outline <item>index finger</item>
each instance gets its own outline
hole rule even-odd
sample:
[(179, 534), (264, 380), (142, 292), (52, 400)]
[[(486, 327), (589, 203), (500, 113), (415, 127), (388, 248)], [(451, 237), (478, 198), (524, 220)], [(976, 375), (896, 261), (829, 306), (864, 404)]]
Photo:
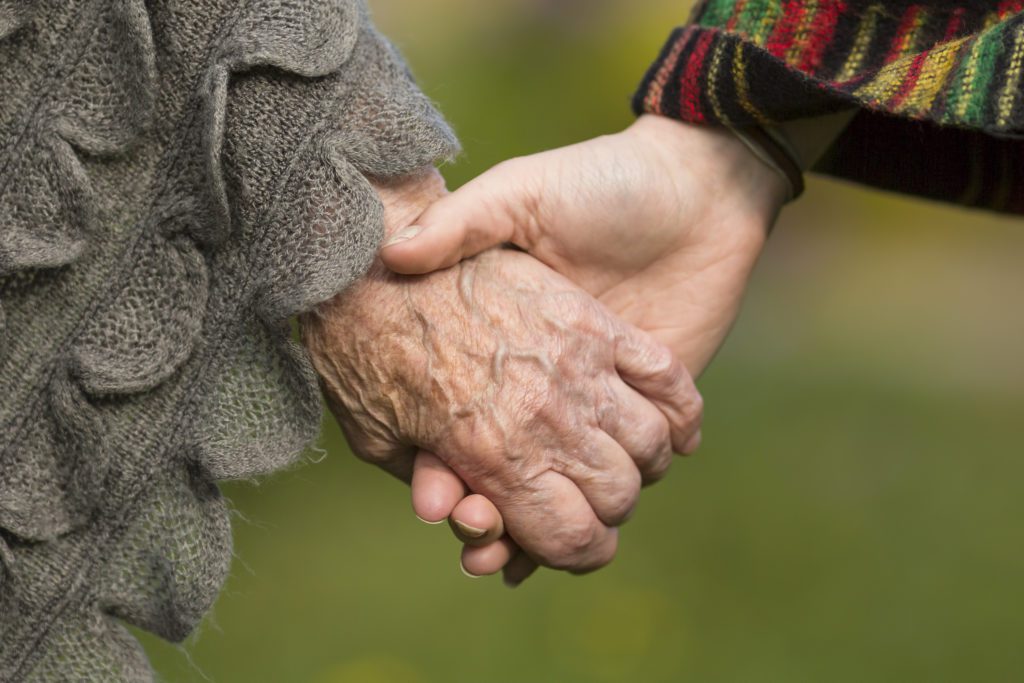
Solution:
[(686, 455), (696, 449), (700, 441), (700, 428), (703, 417), (703, 399), (696, 387), (691, 376), (678, 358), (665, 346), (656, 341), (644, 332), (622, 321), (619, 335), (616, 340), (615, 357), (616, 368), (621, 378), (658, 407), (669, 421), (673, 450)]

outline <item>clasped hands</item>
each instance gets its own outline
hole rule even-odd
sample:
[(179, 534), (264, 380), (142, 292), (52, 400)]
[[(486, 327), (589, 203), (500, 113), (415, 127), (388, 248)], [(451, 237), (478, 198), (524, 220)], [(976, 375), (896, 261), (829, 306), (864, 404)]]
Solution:
[(645, 115), (624, 132), (501, 164), (449, 195), (435, 169), (376, 185), (384, 206), (388, 236), (376, 264), (362, 280), (301, 320), (302, 333), (331, 408), (356, 454), (411, 484), (414, 511), (427, 522), (449, 521), (463, 544), (462, 566), (471, 576), (504, 572), (506, 583), (517, 586), (540, 565), (580, 573), (607, 565), (616, 553), (618, 531), (635, 507), (642, 486), (662, 478), (676, 453), (691, 453), (699, 444), (703, 404), (691, 377), (699, 375), (727, 334), (769, 227), (785, 197), (785, 184), (727, 132)]

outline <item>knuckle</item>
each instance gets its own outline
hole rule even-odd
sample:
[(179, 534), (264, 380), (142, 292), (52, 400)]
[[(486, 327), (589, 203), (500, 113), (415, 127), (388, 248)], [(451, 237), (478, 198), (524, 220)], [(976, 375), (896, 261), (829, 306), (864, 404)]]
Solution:
[(699, 428), (703, 422), (704, 412), (704, 400), (702, 396), (699, 392), (693, 391), (686, 402), (682, 415), (684, 424), (691, 431)]
[(617, 554), (617, 536), (612, 538), (609, 542), (599, 549), (594, 552), (585, 562), (572, 571), (573, 573), (580, 574), (584, 574), (599, 570), (607, 566), (613, 562)]
[(629, 481), (617, 481), (613, 483), (601, 504), (600, 515), (603, 521), (611, 526), (615, 526), (624, 522), (629, 518), (635, 508), (639, 498), (641, 487), (641, 473), (634, 468), (629, 477)]
[(681, 391), (685, 391), (687, 374), (682, 364), (668, 347), (658, 344), (652, 344), (645, 347), (641, 353), (638, 373), (662, 393), (674, 398)]
[(637, 427), (636, 434), (636, 439), (638, 446), (638, 458), (644, 461), (656, 459), (662, 455), (666, 450), (670, 450), (671, 434), (671, 429), (667, 419), (661, 418), (659, 419), (649, 419)]
[(666, 476), (674, 460), (671, 448), (668, 451), (652, 460), (644, 469), (643, 473), (643, 485), (649, 485), (658, 482)]
[(563, 546), (572, 557), (578, 557), (589, 549), (594, 542), (595, 538), (595, 531), (593, 525), (586, 523), (580, 523), (569, 526), (562, 535), (561, 541)]
[(650, 371), (656, 376), (664, 378), (667, 381), (676, 381), (681, 371), (681, 365), (670, 349), (662, 345), (655, 345), (650, 351)]
[(664, 428), (658, 432), (657, 440), (651, 442), (651, 446), (637, 461), (644, 484), (651, 483), (663, 477), (666, 473), (673, 460), (673, 441), (671, 430), (666, 422)]
[(702, 413), (698, 412), (690, 414), (683, 414), (682, 418), (674, 425), (673, 432), (672, 446), (675, 452), (684, 453), (685, 450), (691, 438), (698, 433), (702, 425), (703, 418)]
[(704, 398), (692, 383), (686, 382), (680, 385), (677, 391), (672, 394), (671, 399), (669, 416), (674, 437), (681, 432), (692, 431), (700, 427), (704, 414)]
[(699, 422), (703, 419), (704, 409), (704, 399), (702, 394), (695, 390), (692, 393), (689, 403), (689, 411), (694, 415), (694, 419)]
[(558, 405), (553, 396), (541, 382), (524, 383), (509, 399), (509, 410), (503, 412), (507, 425), (503, 433), (506, 434), (513, 430), (524, 436), (535, 435), (521, 440), (528, 443), (535, 442), (539, 430), (548, 431), (568, 422), (565, 407)]
[(538, 554), (546, 565), (555, 569), (567, 570), (581, 567), (581, 562), (595, 541), (596, 532), (592, 525), (581, 522), (567, 522), (562, 525), (560, 531), (542, 543), (538, 550)]

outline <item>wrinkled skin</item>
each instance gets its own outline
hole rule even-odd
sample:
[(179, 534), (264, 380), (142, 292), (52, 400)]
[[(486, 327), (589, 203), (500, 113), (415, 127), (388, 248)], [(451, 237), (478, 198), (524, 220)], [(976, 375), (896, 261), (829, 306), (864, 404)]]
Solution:
[(415, 223), (424, 230), (413, 238), (384, 248), (381, 253), (384, 263), (399, 273), (422, 273), (449, 266), (497, 244), (510, 241), (554, 269), (604, 303), (612, 311), (669, 346), (696, 377), (702, 372), (728, 333), (770, 227), (785, 199), (785, 183), (727, 131), (645, 115), (624, 132), (502, 163), (431, 206)]
[[(656, 116), (642, 116), (626, 130), (571, 146), (504, 162), (435, 204), (382, 248), (381, 259), (398, 273), (423, 273), (446, 267), (496, 244), (512, 242), (582, 287), (618, 315), (670, 347), (692, 373), (699, 376), (721, 344), (736, 317), (745, 288), (768, 233), (788, 193), (788, 185), (776, 171), (760, 161), (730, 131), (710, 126), (695, 126)], [(807, 168), (815, 162), (850, 121), (854, 112), (841, 113), (789, 122), (781, 126)], [(452, 529), (465, 544), (462, 564), (475, 573), (493, 573), (509, 558), (509, 550), (502, 541), (490, 544), (468, 536), (457, 522)], [(500, 529), (500, 514), (485, 500), (471, 496), (456, 504), (451, 519), (470, 520), (480, 528)], [(444, 487), (441, 478), (424, 476), (413, 484), (414, 500), (431, 498)]]
[[(616, 317), (578, 287), (528, 255), (501, 248), (486, 252), (440, 272), (412, 278), (392, 274), (378, 263), (362, 281), (301, 320), (304, 340), (320, 375), (329, 404), (356, 454), (409, 482), (419, 453), (418, 475), (434, 455), (447, 484), (459, 486), (451, 471), (476, 495), (465, 500), (471, 514), (473, 499), (493, 502), (501, 512), (508, 536), (484, 546), (504, 564), (522, 548), (527, 553), (518, 560), (520, 577), (528, 574), (534, 562), (579, 572), (598, 568), (613, 559), (617, 542), (616, 526), (630, 516), (642, 483), (660, 478), (671, 461), (672, 451), (693, 448), (703, 407), (690, 377), (668, 349)], [(379, 188), (390, 226), (405, 225), (445, 191), (435, 171)]]
[[(567, 277), (621, 317), (666, 344), (694, 375), (699, 375), (720, 346), (738, 312), (744, 289), (787, 191), (783, 180), (726, 131), (646, 115), (625, 131), (567, 147), (504, 162), (432, 205), (380, 251), (383, 262), (398, 273), (424, 273), (449, 266), (495, 245), (509, 241)], [(453, 525), (454, 532), (465, 544), (462, 565), (475, 574), (495, 573), (516, 554), (505, 540), (488, 544)], [(486, 500), (471, 496), (456, 505), (451, 517), (470, 519), (479, 528), (500, 529), (501, 515)], [(414, 481), (413, 499), (428, 498), (445, 483), (437, 476)]]

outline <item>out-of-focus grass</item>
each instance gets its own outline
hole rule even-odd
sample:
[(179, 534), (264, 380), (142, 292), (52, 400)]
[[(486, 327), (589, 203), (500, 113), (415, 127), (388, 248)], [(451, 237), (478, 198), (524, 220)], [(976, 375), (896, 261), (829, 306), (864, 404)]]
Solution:
[[(1024, 224), (817, 181), (801, 203), (786, 211), (753, 284), (744, 315), (723, 353), (700, 383), (707, 400), (706, 447), (645, 494), (635, 519), (624, 529), (619, 560), (604, 572), (581, 578), (542, 573), (514, 592), (494, 580), (469, 581), (457, 571), (457, 546), (444, 528), (426, 527), (411, 517), (405, 488), (350, 457), (333, 423), (325, 426), (326, 460), (269, 479), (260, 486), (232, 485), (226, 488), (238, 511), (234, 570), (214, 613), (183, 650), (145, 639), (161, 675), (169, 681), (356, 683), (726, 681), (1006, 681), (1024, 672), (1024, 544), (1020, 543), (1024, 378), (1024, 314), (1016, 304), (1024, 285)], [(628, 123), (628, 93), (672, 23), (686, 14), (676, 3), (599, 2), (585, 12), (551, 12), (552, 3), (379, 0), (379, 19), (406, 51), (422, 81), (459, 130), (468, 154), (448, 175), (455, 185), (502, 158), (611, 131)]]

